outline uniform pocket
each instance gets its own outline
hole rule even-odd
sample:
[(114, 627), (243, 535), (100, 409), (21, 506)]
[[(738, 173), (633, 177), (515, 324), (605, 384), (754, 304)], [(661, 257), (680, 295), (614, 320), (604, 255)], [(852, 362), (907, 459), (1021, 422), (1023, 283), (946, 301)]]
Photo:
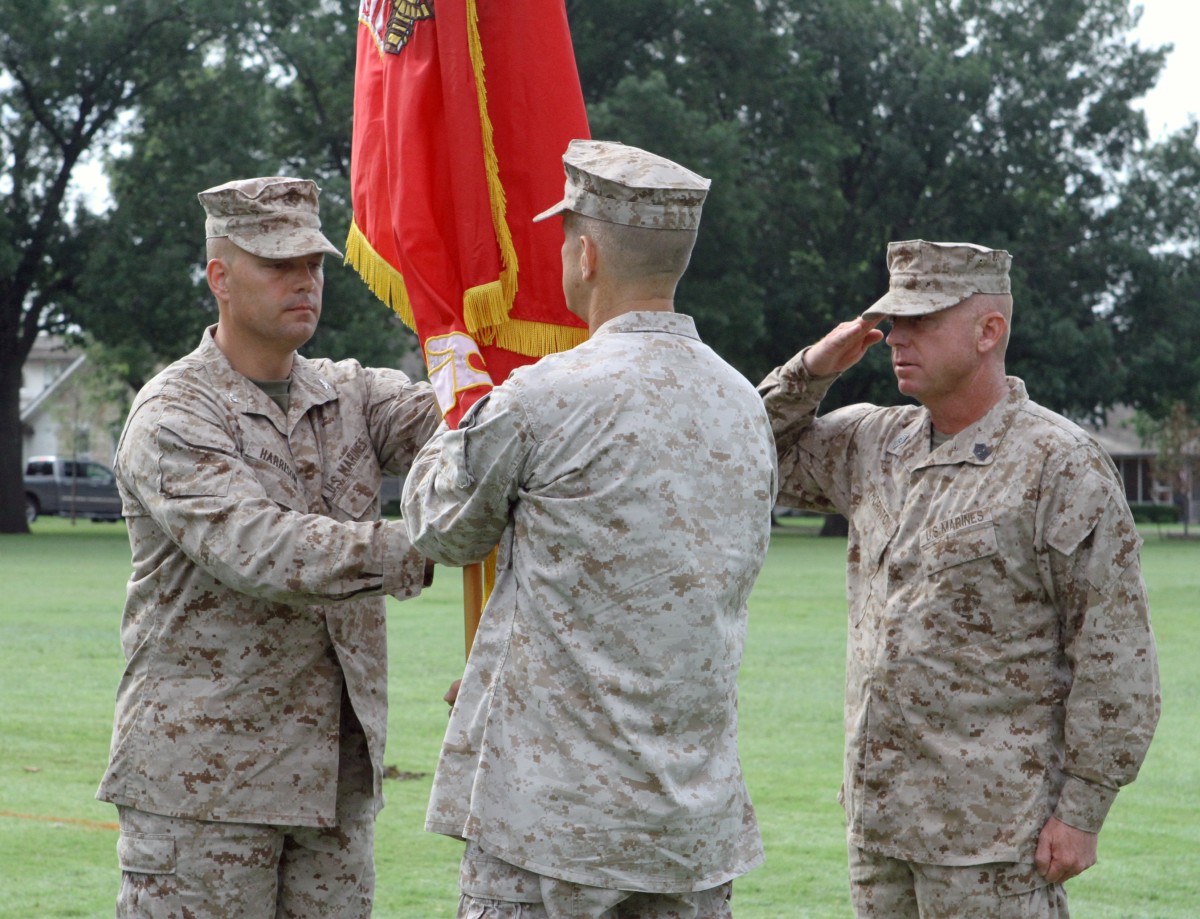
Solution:
[(159, 425), (157, 433), (159, 492), (163, 497), (172, 498), (197, 497), (223, 497), (228, 495), (233, 475), (233, 467), (220, 444), (197, 443), (183, 432), (175, 432), (164, 423)]
[(176, 846), (173, 836), (147, 835), (123, 832), (118, 839), (117, 848), (121, 873), (121, 882), (117, 898), (117, 915), (129, 919), (159, 919), (159, 917), (180, 915), (178, 886), (176, 876)]
[(1061, 886), (1053, 884), (1037, 873), (1033, 866), (1028, 864), (1004, 864), (996, 866), (994, 888), (997, 919), (1051, 919), (1061, 916), (1065, 919), (1067, 912)]
[(460, 889), (463, 894), (475, 900), (498, 901), (511, 904), (542, 904), (540, 879), (536, 874), (517, 867), (487, 854), (476, 843), (469, 843), (460, 866)]
[(166, 875), (174, 874), (176, 869), (176, 849), (174, 837), (167, 835), (147, 835), (131, 833), (121, 833), (116, 847), (121, 871), (141, 874)]
[(960, 528), (934, 539), (922, 540), (920, 566), (924, 579), (918, 594), (921, 601), (919, 610), (922, 636), (918, 643), (939, 645), (982, 642), (1001, 639), (1021, 630), (1011, 579), (1007, 571), (1008, 562), (1001, 553), (995, 525), (989, 515), (984, 520)]
[(937, 539), (926, 539), (921, 542), (922, 570), (927, 577), (967, 563), (988, 559), (998, 553), (998, 546), (994, 525), (990, 518), (955, 531), (951, 534)]
[(332, 472), (327, 474), (325, 485), (325, 497), (339, 519), (360, 520), (372, 514), (382, 486), (382, 473), (375, 458), (366, 441), (362, 441), (349, 449)]

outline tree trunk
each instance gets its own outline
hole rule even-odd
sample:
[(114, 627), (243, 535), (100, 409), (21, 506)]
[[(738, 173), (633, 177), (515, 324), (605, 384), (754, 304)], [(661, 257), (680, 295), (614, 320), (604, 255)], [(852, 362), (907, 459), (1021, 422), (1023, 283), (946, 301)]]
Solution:
[(20, 417), (20, 393), (24, 356), (15, 360), (11, 354), (0, 355), (0, 534), (28, 534), (30, 530), (25, 515), (22, 457), (23, 438)]

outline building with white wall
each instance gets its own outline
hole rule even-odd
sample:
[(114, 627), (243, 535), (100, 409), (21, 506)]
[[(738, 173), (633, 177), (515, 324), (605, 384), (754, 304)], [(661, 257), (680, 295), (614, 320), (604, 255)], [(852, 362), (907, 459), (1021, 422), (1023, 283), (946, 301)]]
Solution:
[(89, 386), (88, 360), (83, 350), (69, 345), (59, 336), (40, 335), (22, 369), (22, 386), (20, 392), (20, 417), (22, 429), (22, 457), (53, 454), (93, 460), (110, 466), (116, 444), (109, 419), (123, 409), (119, 406), (98, 406)]

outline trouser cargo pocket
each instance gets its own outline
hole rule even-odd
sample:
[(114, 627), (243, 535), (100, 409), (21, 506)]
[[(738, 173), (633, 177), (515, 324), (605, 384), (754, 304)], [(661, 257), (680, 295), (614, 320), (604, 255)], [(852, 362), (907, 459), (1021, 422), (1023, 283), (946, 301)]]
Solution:
[(178, 891), (174, 878), (176, 870), (176, 847), (174, 838), (170, 836), (123, 833), (118, 837), (117, 850), (122, 877), (117, 904), (117, 916), (132, 919), (161, 919), (180, 915), (177, 909)]

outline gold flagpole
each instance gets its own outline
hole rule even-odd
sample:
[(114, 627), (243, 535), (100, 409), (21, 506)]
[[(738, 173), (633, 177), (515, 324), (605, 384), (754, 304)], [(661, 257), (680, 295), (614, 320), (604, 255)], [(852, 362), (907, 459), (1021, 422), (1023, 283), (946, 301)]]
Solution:
[(481, 617), (484, 600), (484, 586), (483, 563), (475, 563), (463, 567), (463, 593), (465, 648), (466, 656), (469, 657)]

